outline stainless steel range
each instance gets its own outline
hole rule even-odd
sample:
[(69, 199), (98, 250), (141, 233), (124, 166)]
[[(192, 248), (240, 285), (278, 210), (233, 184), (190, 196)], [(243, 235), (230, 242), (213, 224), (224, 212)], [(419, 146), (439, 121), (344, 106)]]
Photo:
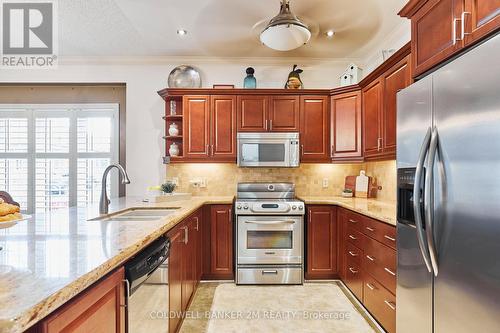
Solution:
[(236, 284), (303, 284), (303, 238), (305, 205), (302, 201), (295, 199), (295, 185), (291, 183), (238, 183), (236, 204), (237, 229)]

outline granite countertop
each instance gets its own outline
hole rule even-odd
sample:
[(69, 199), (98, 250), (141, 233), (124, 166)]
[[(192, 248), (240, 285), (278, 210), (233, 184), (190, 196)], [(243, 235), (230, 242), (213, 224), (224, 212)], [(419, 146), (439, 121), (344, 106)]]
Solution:
[(299, 199), (303, 200), (307, 204), (327, 204), (336, 205), (356, 212), (381, 221), (394, 226), (396, 225), (396, 202), (382, 201), (375, 199), (356, 198), (332, 197), (306, 196), (302, 196), (298, 195)]
[(205, 204), (232, 204), (233, 197), (194, 197), (190, 200), (150, 204), (141, 202), (138, 198), (127, 197), (113, 200), (109, 212), (113, 212), (136, 207), (181, 207), (173, 213), (157, 221), (138, 222), (128, 221), (87, 221), (98, 216), (98, 206), (64, 209), (45, 214), (37, 214), (13, 227), (0, 230), (0, 268), (0, 333), (21, 332), (33, 325), (111, 271), (119, 266), (151, 242), (159, 237), (196, 210)]

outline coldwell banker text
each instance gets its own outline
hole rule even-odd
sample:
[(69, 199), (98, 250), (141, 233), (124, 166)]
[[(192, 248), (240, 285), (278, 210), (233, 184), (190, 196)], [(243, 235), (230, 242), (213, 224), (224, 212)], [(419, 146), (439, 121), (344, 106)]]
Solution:
[(1, 5), (2, 31), (1, 35), (2, 39), (2, 59), (0, 65), (3, 68), (54, 68), (57, 64), (57, 31), (56, 0), (37, 1), (15, 0), (0, 0)]

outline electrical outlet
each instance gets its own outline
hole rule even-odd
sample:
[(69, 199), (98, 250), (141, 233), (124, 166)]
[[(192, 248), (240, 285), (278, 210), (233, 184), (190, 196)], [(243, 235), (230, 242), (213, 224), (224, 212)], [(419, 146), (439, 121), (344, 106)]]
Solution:
[(202, 182), (198, 179), (192, 179), (194, 180), (190, 180), (189, 183), (190, 183), (192, 187), (196, 188), (200, 187), (200, 182)]
[(201, 180), (200, 178), (199, 187), (202, 188), (206, 188), (207, 186), (207, 180), (206, 178), (202, 178)]
[(173, 183), (177, 185), (179, 184), (179, 178), (177, 177), (173, 177), (172, 180)]
[(329, 184), (329, 182), (328, 178), (324, 178), (322, 182), (322, 187), (324, 188), (328, 188)]

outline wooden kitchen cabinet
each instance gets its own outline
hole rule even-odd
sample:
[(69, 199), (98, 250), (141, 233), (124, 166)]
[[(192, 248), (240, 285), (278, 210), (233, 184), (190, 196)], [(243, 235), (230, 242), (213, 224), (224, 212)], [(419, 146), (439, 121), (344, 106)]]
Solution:
[(237, 144), (236, 141), (236, 96), (220, 95), (210, 96), (210, 129), (210, 160), (221, 162), (236, 162), (236, 157)]
[(205, 95), (203, 96), (183, 96), (183, 105), (184, 119), (183, 123), (184, 143), (183, 147), (184, 151), (184, 158), (187, 160), (205, 159), (209, 156), (210, 150), (210, 97)]
[(343, 263), (343, 270), (340, 274), (342, 280), (345, 284), (357, 298), (386, 330), (391, 333), (395, 333), (396, 309), (396, 260), (395, 237), (396, 231), (395, 227), (343, 208), (338, 208), (338, 222), (341, 226), (343, 243), (340, 243), (339, 253), (342, 258), (338, 261)]
[(365, 158), (376, 156), (380, 156), (382, 153), (382, 146), (381, 142), (382, 138), (382, 118), (383, 114), (382, 109), (383, 108), (382, 99), (383, 89), (381, 80), (377, 79), (363, 89), (363, 116), (364, 132), (363, 130), (364, 138), (364, 154)]
[(410, 63), (410, 56), (406, 56), (384, 72), (376, 79), (363, 89), (363, 99), (362, 103), (363, 107), (364, 159), (369, 160), (395, 159), (396, 152), (397, 100), (397, 93), (411, 84)]
[(308, 206), (307, 213), (306, 235), (307, 257), (305, 276), (306, 279), (333, 279), (338, 276), (337, 255), (338, 247), (336, 210), (336, 206), (320, 205), (318, 206)]
[(201, 225), (201, 211), (200, 209), (181, 222), (167, 233), (171, 243), (169, 261), (169, 268), (168, 272), (169, 276), (169, 308), (170, 314), (175, 314), (169, 318), (169, 332), (177, 332), (180, 328), (182, 321), (182, 316), (178, 315), (186, 311), (193, 296), (201, 276), (201, 235), (200, 231)]
[(328, 97), (324, 96), (301, 96), (300, 101), (300, 162), (310, 162), (323, 163), (330, 162), (329, 135), (330, 128), (328, 118)]
[(57, 310), (42, 321), (39, 327), (39, 331), (46, 333), (71, 332), (115, 333), (125, 333), (125, 306), (124, 269), (120, 268), (95, 284), (72, 300)]
[(417, 77), (440, 64), (465, 48), (477, 42), (500, 27), (500, 0), (412, 0), (399, 12), (399, 16), (411, 18), (412, 75)]
[(358, 90), (337, 95), (331, 97), (331, 118), (330, 122), (331, 130), (331, 157), (333, 161), (346, 161), (350, 162), (363, 160), (362, 141), (362, 121), (361, 98), (361, 91)]
[(268, 96), (254, 95), (256, 96), (248, 95), (237, 97), (237, 132), (264, 132), (268, 130), (268, 114), (269, 100)]
[(269, 130), (273, 132), (299, 132), (299, 102), (300, 104), (299, 96), (271, 96), (270, 98), (269, 117)]
[[(183, 307), (183, 274), (183, 267), (184, 245), (185, 247), (184, 241), (185, 233), (183, 228), (179, 227), (174, 227), (168, 234), (171, 243), (170, 247), (169, 264), (168, 274), (169, 284), (169, 310), (170, 314), (180, 314), (185, 310)], [(182, 320), (181, 316), (177, 315), (173, 315), (169, 317), (169, 332), (176, 332), (180, 327)]]
[(466, 0), (466, 11), (464, 16), (465, 22), (464, 21), (465, 27), (464, 42), (465, 46), (471, 45), (486, 36), (500, 27), (500, 0), (490, 0), (486, 1), (480, 0)]
[(405, 57), (405, 58), (385, 72), (381, 79), (383, 87), (383, 98), (382, 127), (381, 125), (382, 133), (382, 147), (383, 155), (396, 158), (396, 147), (397, 105), (397, 93), (411, 84), (410, 63), (410, 56)]
[(233, 238), (233, 226), (232, 205), (210, 205), (210, 232), (209, 245), (204, 247), (205, 249), (210, 248), (210, 262), (208, 276), (209, 279), (223, 280), (227, 279), (231, 280), (234, 279)]

